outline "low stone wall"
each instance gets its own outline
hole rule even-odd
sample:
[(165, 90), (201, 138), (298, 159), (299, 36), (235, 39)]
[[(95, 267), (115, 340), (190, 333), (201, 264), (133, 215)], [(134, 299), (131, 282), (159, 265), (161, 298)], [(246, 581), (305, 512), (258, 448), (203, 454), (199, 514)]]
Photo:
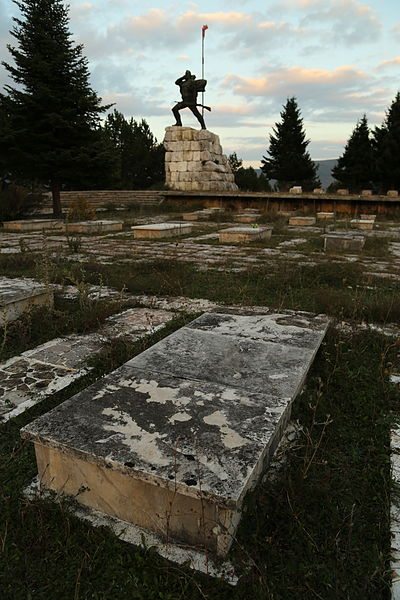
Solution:
[(238, 190), (235, 180), (227, 159), (223, 153), (219, 138), (216, 134), (206, 130), (196, 130), (188, 127), (172, 126), (166, 128), (164, 143), (166, 151), (165, 159), (166, 183), (172, 189), (184, 191), (213, 191), (226, 192)]

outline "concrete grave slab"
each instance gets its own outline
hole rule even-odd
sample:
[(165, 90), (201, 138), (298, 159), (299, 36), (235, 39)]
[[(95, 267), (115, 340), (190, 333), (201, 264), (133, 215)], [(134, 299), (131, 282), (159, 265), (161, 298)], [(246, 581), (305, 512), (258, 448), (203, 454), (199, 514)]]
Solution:
[(94, 220), (92, 221), (86, 221), (70, 223), (66, 223), (66, 229), (67, 233), (106, 233), (110, 232), (121, 231), (123, 227), (123, 221), (103, 220)]
[(208, 210), (198, 210), (200, 211), (195, 211), (191, 213), (184, 213), (182, 216), (183, 220), (188, 221), (208, 220), (214, 211)]
[(315, 225), (316, 221), (316, 217), (298, 216), (291, 216), (289, 219), (289, 225), (292, 226), (310, 226)]
[(343, 252), (347, 251), (352, 252), (360, 252), (363, 248), (365, 244), (365, 236), (361, 235), (348, 234), (340, 233), (332, 233), (324, 235), (324, 250), (327, 252)]
[(132, 340), (138, 339), (144, 335), (153, 333), (164, 326), (169, 321), (175, 317), (176, 313), (164, 310), (151, 308), (131, 308), (112, 316), (108, 317), (105, 325), (101, 330), (102, 335), (104, 335), (116, 338), (123, 337)]
[(334, 213), (332, 212), (317, 212), (317, 219), (322, 220), (333, 220), (334, 218)]
[(34, 219), (30, 220), (24, 220), (8, 221), (4, 222), (3, 227), (4, 231), (23, 232), (40, 231), (44, 230), (49, 231), (59, 231), (64, 230), (65, 226), (64, 222), (62, 220), (54, 219)]
[(357, 229), (364, 230), (372, 230), (374, 227), (375, 220), (373, 219), (352, 219), (350, 222), (350, 226)]
[(52, 307), (54, 300), (53, 290), (38, 282), (29, 278), (14, 278), (0, 277), (0, 327), (4, 326), (5, 323), (14, 321), (25, 312), (30, 310), (33, 307), (45, 306)]
[(219, 231), (219, 243), (236, 243), (249, 242), (257, 240), (269, 239), (272, 234), (272, 226), (264, 226), (260, 227), (235, 227), (229, 228)]
[(101, 349), (105, 340), (95, 333), (84, 336), (73, 335), (62, 338), (57, 338), (12, 358), (0, 365), (0, 421), (6, 421), (16, 416), (42, 400), (46, 397), (64, 388), (89, 371), (86, 366), (87, 356), (92, 356)]
[(134, 233), (134, 239), (159, 239), (173, 237), (186, 234), (191, 233), (193, 227), (191, 223), (157, 223), (153, 224), (135, 226), (131, 227)]
[(244, 223), (256, 223), (258, 219), (262, 216), (260, 212), (249, 212), (251, 211), (242, 214), (238, 214), (234, 216), (234, 220), (235, 222)]
[(291, 402), (300, 389), (313, 358), (326, 332), (328, 318), (301, 313), (272, 313), (267, 310), (251, 311), (219, 310), (213, 313), (207, 313), (125, 364), (117, 370), (22, 429), (22, 436), (34, 441), (41, 484), (44, 488), (78, 496), (81, 503), (154, 532), (164, 538), (208, 549), (222, 556), (228, 551), (240, 518), (240, 511), (244, 496), (257, 479), (278, 443), (290, 413)]

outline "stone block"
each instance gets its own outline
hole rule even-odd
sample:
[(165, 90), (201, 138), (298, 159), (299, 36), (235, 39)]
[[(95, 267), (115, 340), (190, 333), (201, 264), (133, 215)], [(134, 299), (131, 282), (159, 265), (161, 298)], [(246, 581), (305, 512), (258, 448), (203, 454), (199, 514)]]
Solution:
[(398, 191), (396, 190), (388, 190), (386, 195), (389, 197), (397, 197), (398, 195)]
[(364, 230), (372, 230), (374, 227), (374, 220), (360, 219), (352, 219), (350, 222), (350, 226), (357, 229)]
[(35, 307), (46, 306), (50, 308), (53, 306), (54, 297), (53, 290), (46, 286), (32, 279), (26, 278), (9, 278), (0, 276), (0, 327), (4, 327), (8, 323), (18, 319), (23, 313), (28, 311)]
[(30, 220), (25, 220), (5, 221), (3, 224), (3, 229), (6, 231), (20, 232), (39, 231), (63, 231), (65, 227), (65, 223), (61, 220), (55, 219), (32, 219)]
[(300, 216), (291, 216), (289, 219), (289, 225), (294, 226), (311, 226), (316, 224), (316, 218), (314, 217)]
[(175, 163), (176, 167), (176, 171), (180, 172), (184, 172), (187, 171), (187, 167), (188, 165), (187, 161), (180, 161), (182, 162), (177, 162)]
[[(175, 163), (184, 161), (184, 155), (183, 151), (176, 151), (169, 153), (171, 154), (171, 158), (170, 161)], [(167, 154), (169, 154), (168, 152)]]
[(320, 188), (315, 188), (313, 191), (314, 194), (321, 194), (325, 193), (325, 190), (324, 190)]
[(192, 141), (194, 138), (194, 132), (196, 131), (190, 128), (182, 128), (182, 140), (185, 141)]
[(116, 231), (121, 231), (123, 227), (123, 221), (99, 220), (94, 220), (92, 221), (86, 221), (70, 223), (66, 223), (66, 229), (67, 233), (104, 233)]
[(366, 189), (361, 191), (361, 196), (371, 196), (372, 194), (372, 190), (368, 189)]
[(338, 195), (349, 195), (349, 190), (345, 188), (340, 188), (342, 189), (338, 189), (337, 192)]
[(197, 172), (201, 172), (202, 170), (202, 163), (199, 161), (188, 161), (187, 164), (187, 171), (190, 173)]
[(302, 192), (302, 187), (300, 186), (294, 186), (289, 189), (289, 193), (296, 194), (301, 194)]
[(365, 236), (340, 233), (332, 233), (324, 235), (324, 250), (327, 252), (358, 252), (362, 250), (364, 246), (365, 242)]
[(213, 156), (211, 152), (208, 150), (202, 150), (200, 153), (200, 160), (203, 161), (211, 161), (213, 160)]
[(245, 243), (259, 240), (270, 239), (272, 232), (272, 226), (263, 226), (261, 227), (235, 227), (229, 228), (219, 231), (219, 243)]
[(192, 225), (189, 223), (159, 223), (157, 224), (151, 224), (136, 226), (132, 226), (131, 228), (134, 233), (134, 239), (157, 239), (168, 238), (191, 233), (192, 229)]
[(363, 220), (371, 220), (375, 221), (376, 219), (376, 215), (368, 214), (360, 214), (360, 219)]
[(34, 442), (41, 488), (71, 495), (80, 503), (157, 533), (172, 541), (206, 549), (222, 556), (229, 550), (237, 528), (245, 495), (256, 483), (264, 467), (268, 465), (290, 415), (292, 401), (297, 396), (329, 324), (327, 317), (300, 313), (274, 313), (267, 310), (245, 311), (225, 309), (204, 315), (150, 348), (121, 367), (23, 428), (20, 435)]

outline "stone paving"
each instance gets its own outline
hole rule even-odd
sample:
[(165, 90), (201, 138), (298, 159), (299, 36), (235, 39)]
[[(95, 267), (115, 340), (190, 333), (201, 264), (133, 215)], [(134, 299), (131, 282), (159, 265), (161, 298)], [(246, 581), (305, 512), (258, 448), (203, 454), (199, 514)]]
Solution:
[(27, 351), (0, 364), (0, 422), (4, 422), (18, 415), (50, 395), (61, 390), (88, 372), (87, 359), (102, 350), (109, 339), (125, 337), (131, 341), (152, 333), (163, 326), (176, 315), (175, 311), (158, 308), (136, 308), (126, 310), (108, 318), (103, 326), (98, 332), (87, 335), (70, 335), (63, 338), (57, 338), (41, 345), (34, 349)]
[(233, 223), (202, 223), (202, 229), (190, 237), (176, 241), (134, 240), (130, 231), (113, 234), (87, 236), (83, 235), (79, 237), (80, 243), (79, 253), (71, 253), (66, 236), (60, 235), (53, 235), (45, 237), (40, 233), (18, 234), (0, 231), (0, 253), (34, 252), (46, 249), (56, 257), (78, 262), (95, 261), (110, 264), (129, 262), (155, 261), (161, 259), (195, 263), (202, 269), (212, 268), (237, 271), (257, 264), (265, 266), (274, 264), (277, 258), (283, 258), (288, 261), (302, 261), (301, 264), (313, 264), (327, 262), (357, 261), (370, 273), (389, 273), (400, 278), (400, 265), (391, 259), (400, 256), (400, 227), (389, 227), (384, 230), (378, 230), (371, 232), (362, 232), (368, 237), (390, 237), (389, 249), (390, 255), (387, 259), (377, 259), (362, 255), (337, 257), (327, 256), (323, 252), (301, 253), (301, 245), (307, 241), (297, 235), (303, 231), (309, 233), (311, 229), (322, 236), (325, 228), (290, 227), (294, 238), (280, 243), (276, 248), (259, 248), (248, 246), (236, 246), (202, 243), (218, 239), (218, 229), (229, 227)]

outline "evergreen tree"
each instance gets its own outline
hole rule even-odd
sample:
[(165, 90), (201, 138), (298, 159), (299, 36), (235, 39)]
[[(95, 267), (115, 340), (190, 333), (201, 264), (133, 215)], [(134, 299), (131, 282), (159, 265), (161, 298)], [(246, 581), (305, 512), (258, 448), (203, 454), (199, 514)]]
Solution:
[(294, 185), (302, 186), (303, 190), (309, 190), (321, 185), (317, 176), (317, 167), (306, 150), (309, 143), (306, 139), (303, 124), (295, 97), (288, 99), (280, 114), (282, 121), (276, 124), (270, 139), (270, 143), (268, 151), (269, 157), (263, 156), (261, 168), (268, 180), (275, 179), (280, 190), (285, 190)]
[(68, 27), (68, 9), (61, 0), (14, 0), (21, 12), (23, 19), (13, 18), (16, 25), (11, 32), (18, 43), (18, 47), (7, 46), (14, 60), (14, 65), (2, 63), (18, 87), (5, 86), (6, 94), (0, 94), (0, 102), (8, 118), (8, 126), (4, 135), (0, 135), (0, 152), (6, 155), (9, 168), (15, 176), (41, 181), (49, 185), (53, 196), (53, 211), (56, 216), (61, 216), (60, 189), (63, 184), (73, 185), (75, 179), (82, 180), (90, 173), (93, 178), (107, 170), (110, 158), (108, 151), (104, 146), (99, 125), (99, 115), (109, 107), (101, 106), (101, 100), (90, 87), (87, 59), (82, 56), (82, 45), (73, 45)]
[(236, 174), (239, 169), (242, 168), (243, 164), (243, 160), (238, 158), (236, 152), (234, 152), (228, 156), (228, 163), (231, 169), (233, 174)]
[(389, 189), (395, 189), (400, 190), (400, 93), (399, 91), (387, 112), (385, 119), (381, 127), (376, 127), (374, 132), (372, 142), (373, 150), (374, 172), (375, 180), (381, 191), (386, 191)]
[(144, 189), (157, 184), (163, 184), (165, 177), (164, 164), (165, 152), (162, 144), (158, 144), (147, 123), (143, 118), (140, 123), (132, 119), (126, 120), (123, 114), (115, 110), (107, 118), (104, 125), (104, 133), (112, 147), (116, 157), (116, 168), (115, 173), (116, 187), (120, 189)]
[(369, 134), (369, 130), (366, 115), (364, 115), (354, 129), (345, 147), (344, 152), (331, 172), (333, 177), (342, 185), (354, 192), (358, 192), (364, 189), (371, 187), (373, 177), (372, 168), (372, 145)]
[(238, 186), (240, 190), (247, 191), (270, 191), (271, 189), (267, 179), (262, 172), (259, 176), (255, 169), (251, 166), (247, 167), (240, 167), (235, 174), (235, 181)]

